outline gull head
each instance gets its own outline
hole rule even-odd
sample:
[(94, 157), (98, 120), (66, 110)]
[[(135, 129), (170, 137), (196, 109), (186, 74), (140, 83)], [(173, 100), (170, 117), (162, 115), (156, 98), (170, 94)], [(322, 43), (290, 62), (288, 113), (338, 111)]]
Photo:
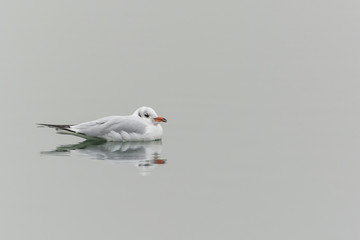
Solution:
[(163, 117), (158, 116), (154, 110), (152, 108), (143, 106), (143, 107), (138, 108), (133, 114), (135, 116), (137, 116), (141, 118), (146, 119), (153, 123), (154, 124), (158, 124), (161, 122), (167, 122), (167, 120)]

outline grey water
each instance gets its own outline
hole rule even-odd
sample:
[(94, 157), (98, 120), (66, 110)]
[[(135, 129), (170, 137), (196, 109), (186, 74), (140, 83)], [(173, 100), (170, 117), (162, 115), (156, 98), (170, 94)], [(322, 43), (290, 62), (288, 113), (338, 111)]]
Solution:
[(143, 141), (129, 142), (118, 142), (114, 141), (110, 142), (86, 140), (76, 144), (61, 145), (51, 151), (43, 151), (42, 154), (46, 155), (69, 156), (74, 154), (85, 157), (89, 159), (105, 160), (109, 162), (120, 164), (130, 164), (139, 168), (139, 173), (142, 175), (147, 175), (151, 173), (152, 169), (159, 165), (165, 164), (167, 159), (161, 158), (162, 144), (161, 140), (153, 141), (149, 141), (141, 142)]
[[(276, 1), (226, 1), (210, 2), (110, 1), (106, 2), (80, 1), (7, 1), (1, 9), (0, 67), (1, 147), (0, 174), (0, 238), (9, 240), (28, 239), (231, 239), (360, 239), (360, 174), (360, 129), (359, 12), (360, 4), (353, 1), (308, 1), (288, 2)], [(164, 135), (162, 141), (130, 143), (93, 143), (71, 136), (58, 135), (51, 129), (37, 128), (35, 123), (75, 124), (106, 116), (131, 114), (139, 106), (150, 106), (169, 122), (163, 123)]]

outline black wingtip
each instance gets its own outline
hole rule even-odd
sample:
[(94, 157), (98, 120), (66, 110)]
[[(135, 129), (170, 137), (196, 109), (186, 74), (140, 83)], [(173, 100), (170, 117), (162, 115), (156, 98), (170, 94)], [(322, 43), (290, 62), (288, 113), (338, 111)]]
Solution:
[(37, 123), (36, 125), (39, 127), (45, 127), (56, 128), (60, 129), (69, 130), (69, 127), (70, 129), (71, 125), (65, 125), (49, 124)]

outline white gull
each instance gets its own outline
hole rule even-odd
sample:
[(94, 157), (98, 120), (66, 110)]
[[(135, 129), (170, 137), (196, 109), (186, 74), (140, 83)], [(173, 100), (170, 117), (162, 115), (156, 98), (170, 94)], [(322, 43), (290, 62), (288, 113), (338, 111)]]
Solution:
[(162, 138), (163, 130), (159, 123), (168, 121), (165, 118), (159, 117), (153, 109), (149, 107), (139, 107), (132, 115), (124, 116), (113, 116), (105, 117), (95, 120), (78, 124), (72, 125), (41, 124), (37, 125), (44, 126), (56, 129), (58, 134), (66, 134), (78, 136), (87, 139), (114, 141), (147, 141), (158, 140)]

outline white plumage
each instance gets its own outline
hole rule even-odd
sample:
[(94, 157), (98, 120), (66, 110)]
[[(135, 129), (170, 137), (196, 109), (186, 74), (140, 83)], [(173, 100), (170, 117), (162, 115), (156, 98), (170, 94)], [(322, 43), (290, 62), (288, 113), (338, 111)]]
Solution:
[(139, 107), (132, 115), (124, 116), (111, 116), (102, 118), (95, 120), (74, 125), (37, 124), (40, 126), (44, 126), (57, 129), (57, 133), (73, 135), (89, 139), (113, 141), (147, 141), (158, 140), (162, 138), (163, 130), (159, 123), (168, 121), (165, 118), (159, 117), (153, 109), (149, 107)]

